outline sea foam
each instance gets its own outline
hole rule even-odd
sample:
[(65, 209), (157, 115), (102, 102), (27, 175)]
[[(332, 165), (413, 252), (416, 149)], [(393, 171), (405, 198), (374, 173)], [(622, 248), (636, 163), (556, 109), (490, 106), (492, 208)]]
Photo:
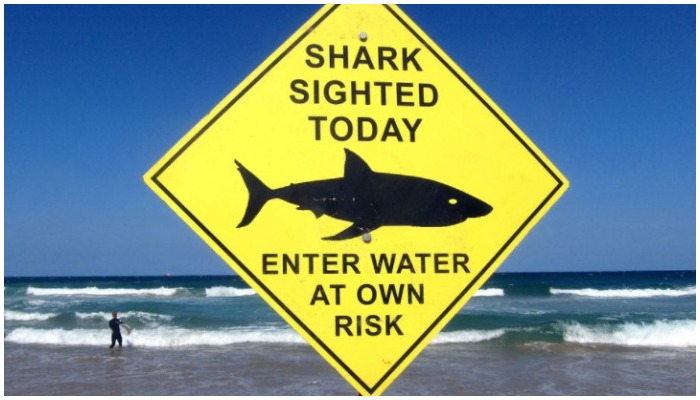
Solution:
[[(179, 328), (165, 328), (161, 327), (152, 329), (135, 329), (129, 336), (123, 336), (125, 346), (149, 347), (158, 348), (183, 348), (201, 346), (217, 346), (241, 343), (264, 343), (297, 344), (305, 342), (296, 332), (289, 328), (242, 328), (223, 330), (199, 330)], [(110, 342), (110, 334), (108, 329), (101, 330), (93, 329), (39, 329), (22, 327), (15, 329), (5, 337), (5, 341), (23, 344), (33, 344), (79, 346), (104, 346)]]
[[(118, 318), (122, 320), (127, 320), (132, 319), (149, 322), (158, 321), (170, 321), (174, 318), (172, 316), (136, 311), (126, 311), (128, 312), (119, 313)], [(111, 312), (96, 312), (86, 313), (76, 312), (75, 314), (78, 319), (87, 320), (101, 320), (108, 321), (112, 319), (112, 315)]]
[[(218, 346), (245, 343), (259, 343), (300, 344), (305, 343), (302, 337), (290, 328), (274, 327), (241, 328), (222, 330), (202, 330), (158, 327), (151, 329), (137, 329), (127, 336), (123, 336), (125, 346), (131, 346), (161, 348), (184, 348), (200, 346)], [(110, 335), (109, 330), (87, 329), (39, 329), (22, 327), (15, 329), (5, 337), (5, 341), (23, 344), (33, 344), (79, 346), (104, 346), (109, 344)], [(438, 334), (432, 342), (436, 344), (455, 343), (470, 343), (487, 341), (503, 336), (506, 330), (444, 332)]]
[(205, 293), (207, 297), (232, 297), (249, 296), (257, 294), (253, 289), (247, 288), (224, 287), (218, 286), (220, 287), (213, 287), (205, 289)]
[(477, 291), (474, 295), (474, 297), (487, 297), (504, 296), (504, 290), (499, 288), (488, 288), (486, 289), (481, 289)]
[(44, 321), (57, 316), (59, 314), (49, 313), (32, 313), (22, 312), (10, 310), (4, 310), (4, 320), (25, 321)]
[(82, 288), (37, 288), (30, 286), (27, 289), (27, 295), (44, 296), (121, 296), (125, 295), (142, 296), (174, 296), (181, 288), (166, 288), (166, 287), (146, 289), (105, 288), (90, 287)]
[(561, 289), (551, 288), (550, 293), (554, 295), (562, 294), (567, 295), (606, 298), (638, 298), (661, 297), (671, 297), (692, 296), (696, 295), (696, 287), (689, 287), (678, 289), (654, 289), (650, 288), (644, 289), (594, 289), (590, 288), (578, 289)]
[(479, 331), (475, 330), (465, 331), (441, 332), (430, 342), (433, 344), (458, 343), (471, 343), (487, 341), (503, 336), (506, 332), (503, 328), (496, 330)]
[(696, 320), (679, 320), (677, 321), (655, 321), (651, 323), (628, 323), (617, 325), (584, 326), (578, 323), (563, 324), (564, 341), (588, 344), (609, 344), (627, 346), (658, 347), (696, 347)]

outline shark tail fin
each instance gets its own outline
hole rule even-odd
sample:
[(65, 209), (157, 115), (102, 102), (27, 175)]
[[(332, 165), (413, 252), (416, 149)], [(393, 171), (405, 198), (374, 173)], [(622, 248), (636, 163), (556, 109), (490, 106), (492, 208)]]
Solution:
[(244, 167), (241, 163), (236, 160), (235, 162), (249, 192), (249, 198), (247, 207), (243, 218), (236, 228), (240, 228), (246, 226), (255, 218), (267, 201), (274, 198), (273, 190), (271, 189), (252, 173)]

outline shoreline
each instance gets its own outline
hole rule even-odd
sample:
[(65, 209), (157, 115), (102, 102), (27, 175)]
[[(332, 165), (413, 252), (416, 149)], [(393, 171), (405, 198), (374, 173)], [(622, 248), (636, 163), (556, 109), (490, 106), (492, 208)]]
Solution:
[[(354, 395), (353, 388), (308, 345), (246, 344), (179, 349), (127, 348), (117, 351), (95, 347), (24, 345), (5, 342), (5, 395), (63, 395), (67, 396), (100, 395), (168, 396), (239, 395), (269, 395), (273, 396), (312, 395), (339, 396)], [(610, 346), (566, 346), (554, 344), (508, 346), (482, 343), (478, 344), (445, 344), (427, 347), (387, 390), (384, 395), (495, 395), (504, 396), (527, 395), (538, 396), (551, 395), (640, 396), (644, 395), (683, 396), (696, 394), (695, 348), (682, 349), (654, 348), (645, 349)]]

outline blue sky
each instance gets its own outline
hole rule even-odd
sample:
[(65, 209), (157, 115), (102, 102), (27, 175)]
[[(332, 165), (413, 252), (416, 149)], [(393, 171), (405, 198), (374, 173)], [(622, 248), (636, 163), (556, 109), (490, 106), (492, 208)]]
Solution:
[[(230, 268), (143, 183), (142, 176), (164, 153), (318, 9), (320, 5), (268, 6), (69, 6), (5, 5), (4, 110), (4, 276), (230, 274)], [(437, 6), (403, 5), (402, 9), (501, 107), (569, 179), (572, 186), (500, 267), (499, 272), (681, 269), (695, 269), (695, 92), (695, 4), (668, 6)]]

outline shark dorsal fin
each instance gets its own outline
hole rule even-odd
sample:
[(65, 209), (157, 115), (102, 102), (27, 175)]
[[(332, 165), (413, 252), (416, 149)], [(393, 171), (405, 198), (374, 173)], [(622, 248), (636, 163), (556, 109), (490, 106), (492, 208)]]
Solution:
[(346, 156), (345, 169), (344, 173), (345, 179), (352, 181), (363, 180), (373, 173), (373, 172), (367, 163), (355, 153), (347, 149), (345, 149)]

